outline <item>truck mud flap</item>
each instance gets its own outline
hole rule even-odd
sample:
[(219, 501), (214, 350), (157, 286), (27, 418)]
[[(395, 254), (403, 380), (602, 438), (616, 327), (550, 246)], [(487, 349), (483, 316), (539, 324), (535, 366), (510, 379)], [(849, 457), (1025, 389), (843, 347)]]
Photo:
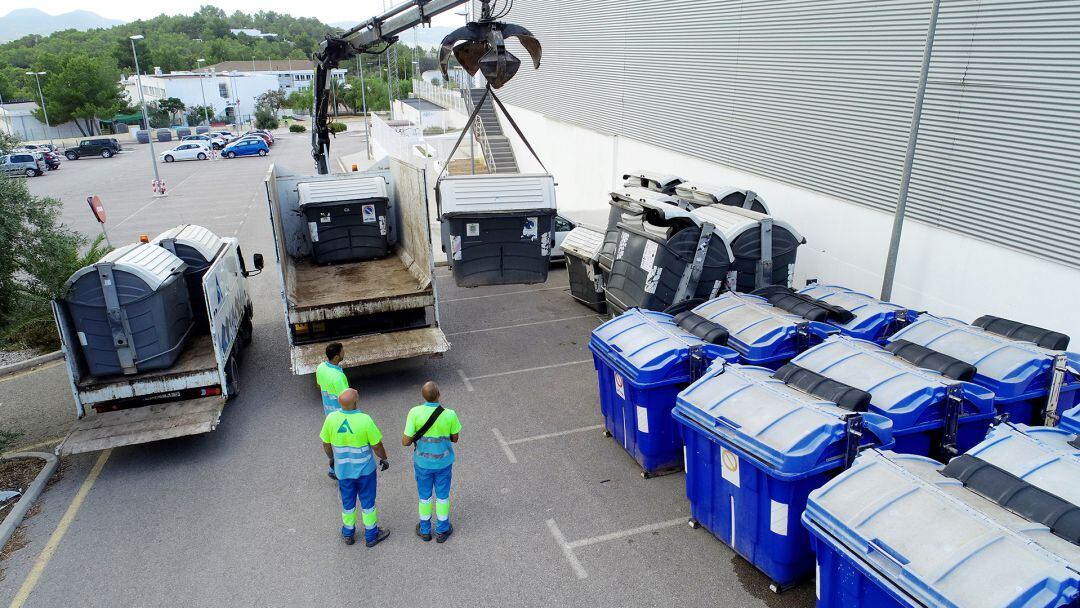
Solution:
[(184, 401), (157, 404), (111, 412), (88, 415), (77, 422), (72, 430), (55, 451), (61, 456), (102, 450), (108, 448), (145, 443), (172, 438), (209, 432), (216, 428), (226, 401), (220, 395)]

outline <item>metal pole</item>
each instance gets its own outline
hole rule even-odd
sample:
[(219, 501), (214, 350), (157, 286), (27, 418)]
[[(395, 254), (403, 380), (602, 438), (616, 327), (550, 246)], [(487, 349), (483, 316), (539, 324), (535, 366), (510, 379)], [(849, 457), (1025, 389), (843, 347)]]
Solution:
[(144, 97), (143, 90), (135, 45), (135, 38), (130, 39), (133, 52), (133, 56), (135, 65), (136, 77), (143, 117), (148, 131), (148, 140), (154, 177), (156, 181), (160, 182), (160, 178), (157, 166), (157, 159), (153, 143), (153, 135), (148, 115), (146, 103)]
[(0, 97), (0, 111), (2, 111), (4, 116), (4, 122), (6, 127), (6, 131), (10, 134), (11, 133), (11, 129), (6, 109), (3, 108), (4, 104), (3, 99), (1, 94)]
[(36, 72), (34, 73), (38, 91), (39, 91), (39, 98), (41, 99), (42, 107), (47, 129), (49, 136), (50, 144), (54, 143), (51, 131), (51, 127), (47, 112), (47, 110), (40, 83), (40, 72)]
[(366, 81), (364, 77), (362, 64), (359, 54), (357, 58), (361, 84), (362, 102), (365, 126), (365, 146), (368, 160), (372, 159), (371, 139), (370, 128), (370, 118), (366, 101)]
[(914, 158), (916, 152), (920, 123), (935, 35), (940, 4), (940, 0), (932, 0), (931, 9), (922, 62), (919, 82), (914, 103), (904, 166), (887, 257), (880, 299), (887, 301), (891, 300), (898, 253), (905, 216)]
[[(205, 73), (200, 78), (200, 87), (202, 95), (203, 106), (204, 114), (204, 119), (209, 127), (209, 120), (207, 106), (206, 102), (204, 82), (205, 80)], [(204, 62), (206, 60), (197, 60), (197, 64)]]

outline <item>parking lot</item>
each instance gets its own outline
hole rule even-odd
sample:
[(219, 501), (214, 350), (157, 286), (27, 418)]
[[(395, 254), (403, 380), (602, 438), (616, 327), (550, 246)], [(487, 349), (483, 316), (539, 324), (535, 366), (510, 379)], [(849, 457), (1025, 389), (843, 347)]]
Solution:
[[(436, 602), (444, 606), (812, 606), (813, 582), (774, 596), (765, 577), (703, 529), (690, 529), (682, 473), (644, 480), (632, 458), (602, 432), (595, 375), (588, 347), (589, 333), (602, 319), (569, 297), (565, 270), (554, 267), (547, 284), (461, 289), (443, 268), (437, 276), (442, 322), (453, 349), (442, 358), (396, 362), (350, 371), (350, 381), (384, 434), (392, 468), (380, 475), (378, 506), (381, 523), (394, 534), (376, 549), (341, 544), (337, 485), (328, 480), (317, 434), (323, 414), (313, 376), (291, 376), (262, 178), (271, 162), (302, 173), (311, 169), (307, 134), (282, 134), (270, 156), (160, 165), (170, 196), (153, 198), (148, 153), (141, 145), (115, 158), (65, 162), (61, 170), (30, 181), (32, 192), (62, 199), (65, 223), (91, 236), (98, 231), (85, 202), (86, 195), (99, 194), (106, 206), (114, 245), (182, 223), (200, 223), (224, 236), (237, 235), (246, 254), (266, 253), (268, 270), (251, 281), (256, 314), (254, 343), (241, 364), (241, 394), (229, 404), (215, 433), (71, 457), (60, 480), (43, 496), (41, 512), (27, 522), (28, 545), (6, 561), (0, 596), (30, 606), (118, 606), (285, 606), (369, 604), (394, 607)], [(452, 519), (456, 533), (446, 544), (422, 543), (413, 534), (417, 502), (408, 450), (397, 444), (407, 410), (418, 402), (422, 382), (439, 382), (445, 404), (458, 410), (463, 426), (454, 475)], [(62, 366), (55, 365), (0, 380), (2, 427), (23, 431), (23, 444), (46, 442), (63, 435), (75, 414)], [(363, 139), (344, 133), (335, 140), (334, 156), (363, 150)]]

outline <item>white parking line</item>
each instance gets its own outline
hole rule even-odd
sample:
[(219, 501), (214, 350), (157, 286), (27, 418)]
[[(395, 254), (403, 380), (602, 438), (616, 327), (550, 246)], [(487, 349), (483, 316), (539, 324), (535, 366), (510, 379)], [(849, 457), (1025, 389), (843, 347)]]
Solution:
[(620, 539), (636, 535), (648, 533), (680, 525), (685, 525), (688, 521), (686, 517), (660, 522), (589, 538), (568, 542), (554, 520), (549, 518), (546, 523), (557, 544), (570, 564), (578, 579), (585, 579), (589, 575), (574, 553), (574, 549)]
[(584, 432), (599, 430), (603, 428), (603, 425), (594, 425), (556, 432), (549, 433), (535, 436), (505, 441), (506, 445), (512, 445), (545, 439), (557, 437)]
[(569, 288), (568, 284), (563, 286), (542, 288), (500, 293), (449, 299), (440, 299), (440, 303), (445, 303), (465, 301), (505, 296), (533, 293), (540, 291), (559, 290), (565, 290)]
[(492, 428), (492, 431), (495, 436), (497, 441), (502, 448), (510, 463), (514, 464), (518, 463), (516, 457), (501, 433), (497, 428)]
[[(567, 362), (549, 365), (502, 372), (469, 377), (467, 379), (471, 381), (529, 372), (563, 367), (594, 362), (590, 359), (588, 360), (583, 360)], [(466, 379), (463, 375), (463, 379)]]
[(463, 383), (465, 387), (468, 392), (474, 392), (474, 389), (471, 383), (469, 378), (467, 377), (462, 369), (458, 369), (457, 372)]
[(497, 327), (469, 330), (458, 332), (447, 333), (446, 336), (456, 336), (495, 331), (531, 326), (569, 321), (593, 317), (598, 315), (590, 314), (588, 315), (581, 315), (556, 319), (523, 323)]

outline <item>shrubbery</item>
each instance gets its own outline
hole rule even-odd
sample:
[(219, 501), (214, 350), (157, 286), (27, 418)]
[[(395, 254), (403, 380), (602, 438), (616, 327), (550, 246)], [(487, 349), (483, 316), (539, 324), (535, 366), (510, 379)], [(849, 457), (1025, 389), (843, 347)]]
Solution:
[(291, 124), (289, 127), (289, 131), (295, 133), (302, 133), (307, 131), (306, 127), (301, 124)]
[(340, 122), (330, 122), (329, 125), (329, 130), (333, 133), (338, 133), (347, 130), (347, 124)]
[(272, 130), (279, 127), (279, 121), (277, 116), (272, 109), (265, 107), (258, 107), (255, 111), (254, 116), (256, 128), (261, 129)]

